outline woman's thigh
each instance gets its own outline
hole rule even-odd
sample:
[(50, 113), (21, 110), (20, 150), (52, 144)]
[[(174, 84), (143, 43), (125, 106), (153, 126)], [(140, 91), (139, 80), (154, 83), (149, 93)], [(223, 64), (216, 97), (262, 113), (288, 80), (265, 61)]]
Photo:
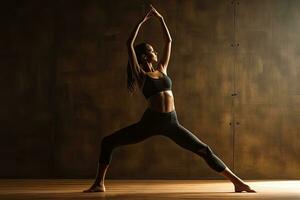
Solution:
[(165, 131), (163, 135), (164, 135), (171, 139), (172, 140), (177, 144), (182, 147), (186, 149), (194, 152), (198, 152), (202, 150), (200, 149), (207, 148), (207, 145), (198, 138), (190, 131), (184, 127), (180, 124), (175, 124), (177, 125), (172, 125), (169, 129)]
[(122, 128), (115, 131), (111, 134), (105, 137), (104, 138), (105, 142), (110, 144), (111, 145), (116, 147), (117, 146), (133, 144), (138, 143), (154, 135), (155, 135), (155, 130), (152, 129), (139, 121), (139, 122), (134, 123)]

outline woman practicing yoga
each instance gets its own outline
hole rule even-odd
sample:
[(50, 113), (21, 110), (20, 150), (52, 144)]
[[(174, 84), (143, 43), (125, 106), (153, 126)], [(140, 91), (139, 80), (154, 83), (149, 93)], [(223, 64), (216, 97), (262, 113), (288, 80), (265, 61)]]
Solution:
[[(135, 144), (155, 135), (162, 135), (168, 137), (181, 147), (191, 151), (203, 158), (210, 168), (229, 179), (234, 185), (235, 192), (255, 192), (229, 169), (213, 152), (210, 147), (201, 141), (193, 134), (179, 123), (176, 114), (173, 95), (171, 90), (172, 86), (172, 82), (170, 78), (167, 74), (167, 69), (171, 51), (171, 46), (172, 40), (169, 31), (161, 14), (157, 12), (152, 5), (150, 10), (140, 22), (136, 25), (127, 42), (129, 58), (129, 62), (127, 68), (127, 86), (130, 92), (135, 92), (137, 85), (147, 100), (148, 106), (141, 118), (138, 122), (116, 131), (112, 134), (104, 137), (101, 143), (101, 151), (98, 163), (97, 175), (95, 181), (90, 188), (83, 192), (104, 192), (105, 188), (104, 183), (105, 175), (112, 157), (113, 150), (123, 145)], [(134, 42), (140, 29), (141, 25), (151, 17), (158, 18), (163, 29), (165, 42), (162, 58), (155, 69), (152, 64), (157, 62), (157, 53), (150, 44), (144, 43), (134, 46)]]

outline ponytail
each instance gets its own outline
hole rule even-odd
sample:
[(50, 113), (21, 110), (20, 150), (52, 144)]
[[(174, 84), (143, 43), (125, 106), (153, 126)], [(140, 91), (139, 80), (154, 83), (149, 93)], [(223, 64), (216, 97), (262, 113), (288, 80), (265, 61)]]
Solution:
[[(131, 94), (135, 93), (137, 86), (136, 77), (133, 76), (132, 66), (131, 66), (129, 61), (128, 60), (127, 69), (127, 88), (130, 94)], [(147, 54), (149, 44), (145, 43), (140, 43), (134, 47), (134, 50), (136, 54), (137, 59), (139, 64), (141, 63), (141, 55), (143, 54)]]
[(136, 90), (136, 81), (134, 77), (133, 76), (132, 68), (131, 67), (130, 63), (128, 60), (127, 69), (127, 88), (130, 94), (133, 94)]

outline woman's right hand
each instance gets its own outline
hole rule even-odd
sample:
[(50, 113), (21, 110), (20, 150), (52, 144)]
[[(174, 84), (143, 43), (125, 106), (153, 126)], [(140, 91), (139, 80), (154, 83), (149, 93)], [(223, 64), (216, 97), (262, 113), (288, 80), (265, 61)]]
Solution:
[(153, 16), (153, 11), (154, 10), (150, 9), (147, 14), (146, 14), (142, 20), (142, 22), (145, 22), (146, 21)]

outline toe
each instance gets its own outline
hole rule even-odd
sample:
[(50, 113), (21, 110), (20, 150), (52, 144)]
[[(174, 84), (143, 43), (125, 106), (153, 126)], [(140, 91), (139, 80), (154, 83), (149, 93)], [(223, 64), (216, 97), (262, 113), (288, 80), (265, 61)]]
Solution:
[(242, 192), (255, 193), (257, 192), (249, 187), (251, 186), (246, 185), (245, 186), (239, 187), (240, 186), (235, 187), (235, 192), (239, 193)]
[(101, 192), (102, 191), (100, 187), (94, 186), (92, 186), (92, 187), (88, 189), (83, 191), (83, 192), (87, 193), (96, 192)]

